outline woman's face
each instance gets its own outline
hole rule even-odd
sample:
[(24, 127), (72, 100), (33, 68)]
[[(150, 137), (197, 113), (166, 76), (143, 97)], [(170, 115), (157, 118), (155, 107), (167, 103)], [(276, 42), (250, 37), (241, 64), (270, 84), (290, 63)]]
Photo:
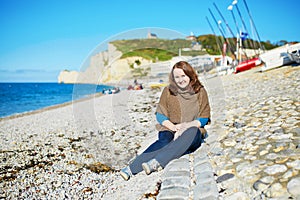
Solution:
[(190, 82), (190, 78), (186, 75), (182, 69), (176, 68), (173, 70), (173, 74), (175, 81), (176, 85), (182, 89), (186, 88), (189, 84)]

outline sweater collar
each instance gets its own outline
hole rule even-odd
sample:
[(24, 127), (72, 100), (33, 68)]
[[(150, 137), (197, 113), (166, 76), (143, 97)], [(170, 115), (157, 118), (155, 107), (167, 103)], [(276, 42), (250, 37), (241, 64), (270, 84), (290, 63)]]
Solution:
[(195, 93), (190, 87), (188, 87), (183, 89), (179, 88), (178, 89), (178, 95), (179, 95), (183, 98), (188, 100), (194, 97)]

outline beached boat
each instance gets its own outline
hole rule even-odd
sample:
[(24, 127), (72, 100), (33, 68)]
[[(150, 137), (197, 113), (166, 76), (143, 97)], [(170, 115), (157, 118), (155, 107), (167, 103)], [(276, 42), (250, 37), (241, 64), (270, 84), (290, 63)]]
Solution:
[(222, 57), (217, 58), (219, 57), (215, 58), (216, 65), (216, 69), (219, 76), (220, 75), (232, 74), (234, 71), (233, 59), (231, 57), (227, 56), (220, 56)]
[(300, 43), (296, 43), (298, 44), (292, 45), (288, 48), (288, 55), (291, 60), (297, 63), (300, 63)]
[(234, 66), (230, 65), (220, 65), (216, 67), (218, 75), (223, 75), (232, 74), (234, 71)]
[(261, 71), (265, 71), (279, 67), (286, 65), (291, 64), (295, 62), (300, 62), (300, 55), (299, 57), (300, 51), (300, 43), (299, 43), (292, 45), (288, 44), (271, 50), (265, 53), (260, 55), (261, 61), (265, 64), (261, 67)]
[(108, 89), (104, 89), (102, 90), (102, 94), (115, 94), (120, 92), (120, 88), (116, 87), (113, 88), (111, 89), (112, 88)]
[[(259, 47), (255, 44), (251, 38), (243, 17), (239, 9), (237, 0), (234, 0), (228, 8), (232, 15), (236, 28), (236, 33), (233, 32), (228, 23), (220, 11), (215, 3), (214, 4), (215, 7), (222, 19), (222, 20), (217, 21), (214, 15), (210, 9), (209, 10), (210, 13), (223, 38), (221, 44), (216, 36), (216, 41), (218, 45), (223, 57), (227, 54), (227, 44), (234, 60), (228, 63), (224, 57), (219, 65), (219, 62), (216, 66), (217, 72), (220, 75), (227, 74), (236, 73), (248, 70), (261, 64), (261, 60), (258, 56), (260, 50), (265, 48), (261, 44), (259, 35), (249, 10), (246, 0), (243, 0), (244, 4), (249, 16), (252, 33), (255, 32), (252, 36), (257, 38)], [(225, 32), (222, 26), (223, 21), (225, 23), (228, 30), (231, 34), (231, 38), (237, 38), (231, 42), (228, 37), (225, 37)], [(239, 27), (234, 14), (233, 9), (237, 9), (240, 18), (242, 22), (242, 27)], [(206, 16), (206, 18), (208, 23), (214, 35), (216, 35), (214, 30), (210, 22)], [(248, 60), (241, 60), (246, 57)], [(223, 43), (223, 46), (220, 45)], [(234, 45), (231, 44), (234, 43)]]
[(151, 82), (147, 85), (152, 89), (155, 89), (167, 86), (169, 84), (162, 82)]
[(249, 59), (239, 63), (236, 67), (235, 69), (235, 73), (238, 73), (244, 71), (249, 70), (261, 64), (261, 62), (260, 58), (256, 58), (258, 57), (250, 59)]

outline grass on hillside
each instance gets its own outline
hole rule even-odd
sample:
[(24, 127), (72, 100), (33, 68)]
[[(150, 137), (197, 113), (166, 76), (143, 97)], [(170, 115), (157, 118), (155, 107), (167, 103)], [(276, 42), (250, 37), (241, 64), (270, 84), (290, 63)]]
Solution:
[[(170, 59), (174, 56), (178, 56), (178, 50), (184, 48), (191, 48), (191, 40), (181, 39), (168, 40), (166, 39), (133, 39), (131, 40), (116, 40), (111, 42), (117, 49), (123, 53), (123, 58), (133, 56), (140, 56), (146, 59), (154, 61), (165, 61)], [(220, 55), (224, 40), (223, 37), (209, 34), (207, 35), (201, 35), (197, 37), (197, 42), (201, 43), (202, 47), (206, 49), (206, 51), (181, 51), (181, 55), (186, 56), (194, 56), (207, 54), (216, 55)], [(236, 38), (228, 38), (228, 41), (232, 44), (228, 46), (228, 50), (227, 54), (230, 56), (235, 49), (235, 44)], [(252, 39), (248, 39), (244, 41), (246, 47), (252, 49), (247, 45), (252, 44), (258, 47), (258, 42)], [(260, 42), (267, 50), (277, 47), (276, 45), (273, 45), (269, 42)]]
[(148, 60), (152, 60), (153, 62), (160, 61), (165, 61), (169, 60), (173, 57), (179, 55), (165, 50), (159, 49), (153, 49), (147, 48), (149, 49), (141, 49), (128, 52), (124, 54), (123, 54), (121, 58), (131, 57), (133, 56), (137, 56), (142, 57)]
[[(191, 47), (191, 41), (183, 39), (168, 40), (158, 39), (135, 39), (133, 40), (118, 40), (111, 42), (117, 49), (123, 53), (122, 59), (123, 58), (134, 56), (140, 56), (146, 59), (151, 60), (154, 62), (159, 61), (163, 61), (170, 60), (173, 56), (178, 56), (178, 52), (180, 48), (187, 48)], [(206, 51), (182, 51), (181, 55), (188, 56), (193, 56), (206, 54)]]
[(173, 53), (178, 53), (178, 49), (180, 48), (184, 48), (192, 46), (191, 45), (191, 41), (190, 41), (183, 39), (168, 40), (164, 39), (135, 39), (131, 40), (118, 40), (111, 42), (112, 44), (116, 46), (116, 48), (124, 54), (125, 53), (136, 50), (143, 49), (160, 49), (172, 52)]

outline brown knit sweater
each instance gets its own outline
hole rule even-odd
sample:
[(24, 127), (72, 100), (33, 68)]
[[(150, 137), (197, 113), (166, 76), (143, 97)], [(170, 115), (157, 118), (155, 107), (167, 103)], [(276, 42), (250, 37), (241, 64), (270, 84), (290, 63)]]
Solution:
[[(208, 96), (206, 91), (203, 86), (197, 94), (182, 93), (184, 94), (179, 93), (176, 95), (171, 94), (168, 87), (165, 87), (162, 92), (156, 112), (160, 113), (168, 117), (171, 122), (175, 124), (192, 121), (198, 118), (210, 118), (210, 108)], [(156, 128), (160, 131), (164, 130), (168, 130), (167, 128), (159, 124)], [(206, 131), (201, 129), (201, 132)]]

